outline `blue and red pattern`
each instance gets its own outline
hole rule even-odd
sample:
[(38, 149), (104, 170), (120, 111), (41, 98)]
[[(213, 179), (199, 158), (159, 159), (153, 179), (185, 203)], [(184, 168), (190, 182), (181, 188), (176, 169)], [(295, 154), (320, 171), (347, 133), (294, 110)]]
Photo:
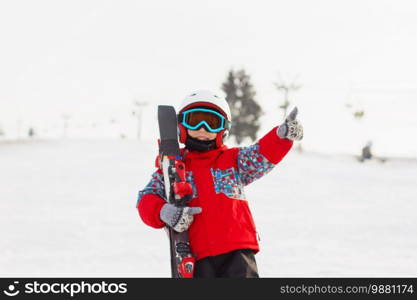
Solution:
[(193, 193), (192, 198), (196, 198), (198, 197), (196, 185), (195, 186), (193, 174), (191, 171), (186, 171), (186, 181), (191, 184)]
[(138, 207), (139, 202), (142, 198), (144, 195), (151, 194), (155, 194), (159, 196), (163, 199), (166, 200), (165, 193), (165, 189), (163, 175), (157, 171), (152, 174), (150, 182), (147, 184), (143, 190), (139, 191), (138, 197), (136, 205)]
[[(138, 197), (137, 201), (137, 205), (144, 195), (151, 194), (155, 194), (166, 200), (165, 193), (164, 179), (162, 174), (157, 171), (152, 174), (152, 177), (150, 181), (147, 185), (146, 185), (144, 189), (140, 191)], [(192, 173), (193, 172), (187, 171), (186, 172), (186, 181), (190, 183), (192, 187), (193, 193), (192, 198), (196, 198), (197, 196), (197, 189), (195, 185), (194, 180)]]
[(251, 146), (240, 148), (237, 159), (238, 159), (238, 164), (239, 172), (243, 185), (247, 185), (251, 183), (255, 180), (260, 178), (269, 172), (274, 168), (275, 164), (271, 163), (259, 150), (259, 144), (257, 143)]
[(239, 174), (235, 168), (230, 168), (225, 170), (219, 169), (210, 169), (213, 177), (215, 190), (217, 194), (222, 193), (230, 198), (242, 200), (246, 200), (242, 184), (240, 182), (240, 178)]

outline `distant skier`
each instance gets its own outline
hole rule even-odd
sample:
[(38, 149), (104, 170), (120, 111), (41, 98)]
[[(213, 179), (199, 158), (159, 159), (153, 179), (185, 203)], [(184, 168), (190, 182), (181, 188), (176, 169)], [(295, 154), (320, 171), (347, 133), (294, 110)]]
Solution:
[(141, 218), (148, 225), (155, 228), (171, 227), (178, 232), (188, 230), (192, 252), (196, 255), (196, 260), (194, 277), (259, 277), (254, 255), (259, 251), (256, 229), (244, 192), (244, 187), (267, 173), (282, 160), (291, 148), (294, 140), (301, 140), (303, 136), (303, 128), (296, 118), (297, 112), (296, 108), (290, 113), (283, 124), (274, 128), (256, 143), (252, 146), (229, 148), (222, 143), (231, 126), (231, 113), (226, 100), (208, 91), (197, 91), (184, 99), (178, 114), (178, 126), (181, 143), (186, 144), (181, 153), (186, 166), (187, 182), (191, 183), (193, 190), (193, 196), (187, 208), (179, 208), (165, 201), (164, 185), (162, 171), (158, 169), (147, 186), (139, 192), (137, 207)]
[(362, 152), (361, 156), (359, 160), (362, 162), (366, 160), (370, 160), (374, 157), (373, 156), (371, 151), (372, 143), (371, 141), (368, 141), (366, 145), (362, 148)]
[(387, 158), (376, 156), (373, 154), (371, 150), (373, 145), (372, 141), (368, 141), (366, 145), (362, 148), (361, 154), (358, 158), (358, 159), (360, 162), (364, 162), (367, 160), (375, 160), (379, 162), (384, 163), (387, 161)]

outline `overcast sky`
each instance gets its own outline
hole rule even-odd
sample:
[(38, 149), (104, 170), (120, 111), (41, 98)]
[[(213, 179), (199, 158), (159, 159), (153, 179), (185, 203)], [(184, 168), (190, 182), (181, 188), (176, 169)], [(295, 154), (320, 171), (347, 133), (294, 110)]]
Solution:
[[(281, 120), (280, 112), (276, 108), (280, 98), (273, 85), (280, 72), (284, 78), (293, 79), (296, 75), (303, 88), (294, 97), (310, 133), (310, 141), (329, 137), (326, 127), (345, 118), (342, 126), (330, 134), (348, 133), (350, 124), (356, 126), (344, 105), (349, 101), (356, 106), (369, 109), (368, 125), (374, 137), (386, 148), (391, 143), (387, 135), (409, 140), (417, 128), (417, 6), (415, 1), (334, 1), (329, 0), (243, 1), (198, 1), (194, 0), (158, 1), (109, 1), (5, 0), (0, 2), (0, 122), (5, 128), (11, 128), (19, 120), (39, 126), (47, 126), (59, 122), (62, 113), (70, 114), (74, 120), (129, 119), (133, 99), (151, 102), (145, 112), (145, 123), (154, 122), (156, 103), (177, 105), (185, 95), (196, 89), (219, 89), (229, 68), (245, 68), (252, 77), (257, 93), (257, 100), (264, 106), (263, 131)], [(416, 138), (411, 142), (401, 144), (406, 150), (397, 152), (417, 155)], [(144, 136), (151, 137), (156, 133), (150, 129)]]

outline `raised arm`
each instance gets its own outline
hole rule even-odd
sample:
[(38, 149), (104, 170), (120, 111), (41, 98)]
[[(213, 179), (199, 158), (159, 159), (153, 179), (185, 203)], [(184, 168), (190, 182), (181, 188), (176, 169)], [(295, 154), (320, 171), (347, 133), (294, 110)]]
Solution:
[(294, 140), (301, 140), (303, 137), (303, 127), (297, 119), (296, 121), (297, 108), (295, 108), (288, 116), (283, 124), (274, 128), (263, 137), (254, 145), (247, 147), (240, 147), (237, 158), (238, 162), (238, 168), (242, 183), (247, 185), (266, 174), (273, 169), (275, 165), (279, 163), (285, 156), (291, 148)]

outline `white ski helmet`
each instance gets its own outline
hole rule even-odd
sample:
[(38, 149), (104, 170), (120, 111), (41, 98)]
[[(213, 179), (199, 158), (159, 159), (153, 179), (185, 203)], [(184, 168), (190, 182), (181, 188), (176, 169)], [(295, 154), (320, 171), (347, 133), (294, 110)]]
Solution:
[[(230, 108), (226, 100), (222, 97), (217, 95), (210, 91), (206, 90), (198, 90), (185, 97), (178, 109), (179, 114), (188, 109), (196, 107), (207, 107), (212, 108), (218, 111), (226, 118), (229, 124), (231, 124), (231, 115)], [(223, 138), (227, 136), (229, 128), (226, 128), (217, 135), (216, 141), (216, 145), (219, 147), (223, 145)], [(186, 128), (181, 124), (179, 124), (180, 143), (185, 143), (186, 138), (187, 134)]]

